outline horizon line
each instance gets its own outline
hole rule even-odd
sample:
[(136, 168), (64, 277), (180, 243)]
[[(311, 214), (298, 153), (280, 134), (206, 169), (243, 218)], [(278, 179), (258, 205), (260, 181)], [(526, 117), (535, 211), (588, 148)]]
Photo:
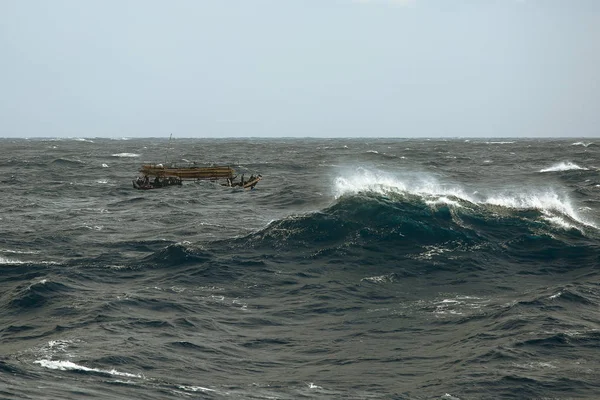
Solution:
[(518, 136), (421, 136), (326, 136), (322, 137), (314, 136), (222, 136), (218, 137), (208, 136), (185, 136), (172, 138), (168, 136), (124, 136), (118, 137), (110, 136), (34, 136), (26, 137), (0, 136), (0, 140), (10, 139), (31, 140), (86, 140), (95, 139), (118, 140), (155, 139), (175, 140), (188, 139), (211, 139), (215, 140), (236, 139), (320, 139), (324, 140), (339, 139), (488, 139), (509, 139), (513, 140), (526, 139), (562, 139), (566, 140), (581, 139), (600, 139), (600, 136)]

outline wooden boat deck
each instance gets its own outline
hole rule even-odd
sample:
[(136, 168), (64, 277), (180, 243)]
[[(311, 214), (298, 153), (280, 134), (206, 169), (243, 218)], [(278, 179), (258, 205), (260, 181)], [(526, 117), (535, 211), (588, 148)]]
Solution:
[(176, 177), (182, 180), (212, 180), (232, 178), (234, 177), (235, 172), (230, 166), (219, 166), (203, 167), (192, 164), (184, 166), (179, 166), (175, 164), (170, 164), (166, 166), (162, 164), (143, 164), (140, 170), (140, 173), (150, 176), (169, 177), (169, 176)]

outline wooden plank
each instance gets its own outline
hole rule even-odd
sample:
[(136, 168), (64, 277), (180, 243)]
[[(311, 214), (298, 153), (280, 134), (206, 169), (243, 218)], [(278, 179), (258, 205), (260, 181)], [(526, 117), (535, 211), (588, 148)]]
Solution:
[(212, 180), (219, 179), (233, 178), (235, 171), (231, 168), (227, 166), (201, 167), (193, 166), (179, 167), (171, 165), (166, 167), (161, 164), (146, 164), (141, 167), (140, 172), (146, 175), (157, 176), (174, 176), (185, 180), (198, 179)]

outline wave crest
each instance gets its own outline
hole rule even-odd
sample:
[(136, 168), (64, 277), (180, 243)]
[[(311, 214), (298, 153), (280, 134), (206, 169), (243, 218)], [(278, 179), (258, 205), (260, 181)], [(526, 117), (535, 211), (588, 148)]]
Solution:
[(588, 170), (588, 168), (581, 167), (578, 165), (574, 163), (570, 162), (561, 162), (556, 164), (555, 164), (550, 167), (542, 169), (538, 172), (544, 173), (547, 172), (560, 172), (574, 170)]
[(140, 157), (140, 154), (132, 153), (117, 153), (111, 155), (112, 157), (121, 158), (135, 158)]
[(408, 199), (412, 197), (414, 201), (421, 201), (432, 207), (450, 207), (454, 209), (459, 207), (478, 208), (493, 206), (495, 208), (484, 212), (498, 213), (500, 207), (505, 214), (510, 214), (511, 210), (523, 211), (536, 210), (540, 212), (543, 219), (549, 221), (562, 228), (590, 228), (599, 229), (595, 222), (581, 214), (568, 196), (560, 193), (551, 188), (522, 190), (522, 189), (495, 191), (477, 190), (470, 193), (459, 184), (451, 183), (443, 183), (431, 175), (407, 173), (400, 178), (395, 175), (381, 171), (359, 168), (346, 176), (338, 176), (334, 181), (334, 194), (337, 199), (349, 195), (358, 195), (362, 193), (369, 193), (394, 199)]
[(147, 263), (164, 267), (203, 263), (210, 259), (209, 255), (202, 253), (195, 252), (178, 243), (171, 245), (152, 254), (144, 259), (144, 262)]

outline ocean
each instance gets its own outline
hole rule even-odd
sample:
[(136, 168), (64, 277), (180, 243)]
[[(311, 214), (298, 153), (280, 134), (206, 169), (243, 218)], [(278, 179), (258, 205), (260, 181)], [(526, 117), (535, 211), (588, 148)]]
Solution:
[[(600, 142), (596, 139), (242, 139), (4, 139), (0, 140), (0, 399), (600, 399)], [(145, 191), (131, 187), (143, 162), (193, 162), (232, 166), (239, 174), (263, 176), (254, 190), (231, 188), (204, 181)]]

